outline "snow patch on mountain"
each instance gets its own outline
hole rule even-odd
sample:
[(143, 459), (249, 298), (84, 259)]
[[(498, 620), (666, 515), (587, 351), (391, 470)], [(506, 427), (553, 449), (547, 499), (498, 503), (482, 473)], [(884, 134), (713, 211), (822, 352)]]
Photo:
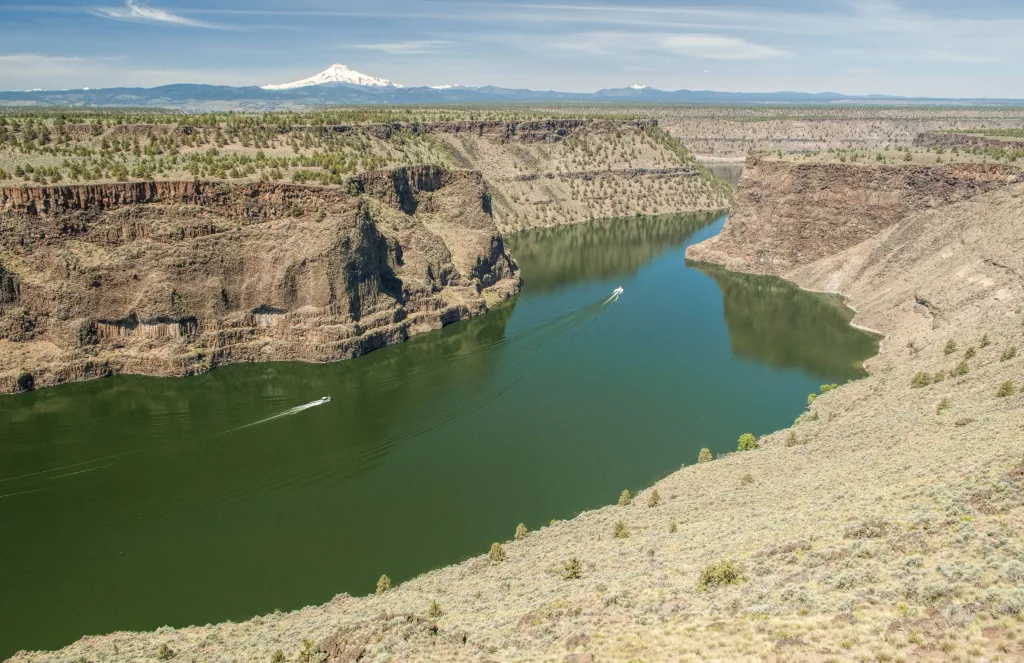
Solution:
[(403, 87), (399, 84), (394, 83), (389, 80), (368, 76), (352, 69), (343, 64), (335, 64), (325, 70), (311, 77), (297, 81), (281, 84), (275, 84), (260, 86), (266, 90), (285, 90), (329, 83), (343, 83), (363, 86), (386, 87)]
[(646, 89), (647, 87), (646, 85), (637, 83), (630, 86), (633, 89), (639, 90), (642, 89)]

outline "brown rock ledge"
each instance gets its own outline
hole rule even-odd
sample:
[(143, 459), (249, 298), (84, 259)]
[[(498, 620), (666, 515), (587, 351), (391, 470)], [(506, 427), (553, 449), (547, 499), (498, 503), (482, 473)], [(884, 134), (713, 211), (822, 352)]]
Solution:
[(0, 394), (119, 373), (190, 375), (232, 362), (291, 360), (322, 362), (349, 358), (487, 310), (489, 305), (518, 291), (518, 270), (491, 217), (489, 195), (480, 173), (421, 166), (363, 173), (333, 187), (247, 182), (167, 181), (0, 189)]

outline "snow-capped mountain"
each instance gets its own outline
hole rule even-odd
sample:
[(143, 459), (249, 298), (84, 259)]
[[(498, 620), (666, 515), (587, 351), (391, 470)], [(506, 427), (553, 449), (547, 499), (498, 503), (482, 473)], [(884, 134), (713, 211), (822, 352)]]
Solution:
[(636, 90), (645, 89), (647, 88), (647, 85), (637, 83), (630, 86), (631, 88)]
[(343, 83), (362, 86), (385, 87), (394, 87), (399, 88), (403, 86), (384, 79), (368, 76), (352, 69), (343, 64), (334, 64), (325, 70), (311, 77), (290, 83), (265, 85), (260, 87), (266, 90), (283, 90), (330, 83)]

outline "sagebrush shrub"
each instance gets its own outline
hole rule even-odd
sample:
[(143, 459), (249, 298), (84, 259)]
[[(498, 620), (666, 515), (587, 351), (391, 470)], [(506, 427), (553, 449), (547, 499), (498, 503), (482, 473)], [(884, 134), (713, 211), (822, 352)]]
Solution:
[(713, 459), (711, 452), (708, 448), (702, 448), (699, 454), (697, 463), (702, 463), (711, 462)]
[(987, 333), (985, 334), (984, 334), (980, 341), (979, 345), (983, 348), (988, 346), (991, 342)]
[(629, 531), (627, 525), (621, 520), (614, 523), (612, 530), (613, 538), (629, 538)]
[(561, 574), (563, 579), (568, 580), (580, 579), (582, 576), (582, 567), (578, 559), (574, 557), (572, 557), (564, 563)]
[(505, 553), (500, 543), (494, 542), (491, 547), (488, 554), (488, 558), (493, 562), (502, 562), (505, 558)]
[(432, 619), (436, 619), (442, 616), (443, 612), (440, 606), (436, 600), (432, 600), (427, 613), (428, 618)]
[(1015, 357), (1017, 353), (1017, 349), (1016, 345), (1013, 345), (1008, 348), (1004, 350), (1001, 356), (1001, 361), (1006, 361), (1011, 359)]
[(669, 533), (676, 533), (678, 530), (677, 522), (673, 519), (670, 523), (669, 529)]
[(949, 355), (955, 352), (957, 348), (957, 344), (955, 340), (950, 339), (946, 344), (944, 350), (945, 355)]
[(926, 372), (922, 372), (918, 371), (913, 377), (911, 383), (911, 388), (921, 388), (929, 385), (932, 381), (931, 376)]
[(648, 498), (647, 505), (649, 507), (654, 507), (658, 505), (661, 501), (660, 494), (656, 488), (651, 491), (651, 492)]
[(627, 505), (631, 503), (632, 497), (628, 489), (621, 492), (618, 502), (618, 506), (623, 506)]
[(705, 591), (715, 587), (737, 584), (744, 580), (741, 570), (729, 560), (720, 560), (709, 565), (702, 570), (698, 584), (698, 589)]
[(957, 364), (955, 368), (951, 371), (951, 375), (956, 376), (961, 376), (966, 375), (969, 371), (969, 363), (965, 360), (963, 360)]
[(967, 359), (973, 358), (976, 354), (976, 349), (973, 347), (968, 347), (968, 348), (965, 352), (964, 358)]
[(792, 447), (797, 445), (797, 436), (794, 430), (790, 430), (788, 434), (786, 439), (785, 446)]
[(1012, 381), (1005, 381), (999, 388), (997, 392), (997, 397), (1006, 397), (1012, 395), (1014, 392), (1014, 386)]

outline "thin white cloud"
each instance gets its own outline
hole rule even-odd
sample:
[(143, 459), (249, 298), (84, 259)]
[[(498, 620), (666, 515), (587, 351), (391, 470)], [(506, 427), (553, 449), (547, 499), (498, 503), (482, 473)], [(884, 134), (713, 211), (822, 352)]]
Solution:
[(629, 58), (648, 59), (653, 56), (675, 59), (681, 56), (707, 60), (761, 60), (794, 57), (792, 53), (775, 47), (756, 43), (737, 37), (705, 33), (625, 32), (607, 32), (570, 33), (546, 37), (541, 39), (531, 35), (490, 35), (479, 37), (484, 41), (503, 41), (531, 51), (543, 50), (552, 53), (587, 57), (608, 56), (621, 60)]
[(349, 44), (350, 48), (369, 50), (374, 50), (390, 54), (407, 55), (433, 53), (455, 43), (451, 41), (441, 40), (412, 40), (403, 42), (356, 44)]
[(662, 39), (662, 47), (672, 53), (702, 59), (731, 60), (757, 60), (793, 57), (792, 53), (774, 47), (753, 43), (741, 38), (710, 34), (690, 33), (669, 36)]
[(0, 54), (0, 72), (4, 73), (0, 81), (14, 88), (29, 87), (37, 88), (46, 84), (48, 80), (60, 79), (65, 80), (83, 77), (94, 71), (101, 70), (116, 61), (125, 60), (122, 56), (108, 57), (88, 57), (49, 55), (30, 53), (15, 53), (11, 54)]
[(213, 29), (230, 29), (226, 26), (188, 18), (158, 8), (141, 5), (134, 0), (125, 0), (125, 7), (99, 7), (93, 10), (94, 14), (107, 18), (123, 21), (167, 24), (188, 27), (193, 27)]
[(910, 59), (929, 62), (963, 63), (963, 64), (984, 63), (997, 62), (1002, 59), (994, 56), (963, 53), (939, 50), (929, 50), (916, 53), (910, 55)]

